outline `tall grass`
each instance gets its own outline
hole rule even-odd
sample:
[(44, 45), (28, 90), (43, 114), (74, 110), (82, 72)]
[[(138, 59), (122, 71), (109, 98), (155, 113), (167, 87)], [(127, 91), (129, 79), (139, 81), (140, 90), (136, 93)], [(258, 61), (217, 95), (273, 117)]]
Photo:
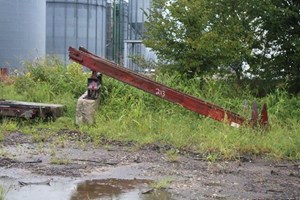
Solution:
[(25, 63), (24, 69), (13, 72), (16, 74), (13, 78), (15, 84), (9, 85), (0, 82), (1, 89), (0, 90), (0, 99), (9, 99), (26, 101), (50, 103), (60, 103), (65, 105), (68, 109), (67, 117), (71, 117), (74, 116), (76, 99), (79, 96), (85, 91), (87, 74), (82, 72), (82, 66), (75, 64), (71, 64), (65, 67), (58, 61), (59, 60), (46, 58), (42, 61), (30, 63)]
[[(199, 85), (199, 81), (193, 80), (189, 83), (174, 84), (181, 90), (199, 97), (205, 97), (208, 101), (216, 102), (220, 105), (249, 117), (251, 112), (251, 101), (256, 100), (261, 106), (264, 101), (269, 104), (270, 131), (266, 132), (259, 129), (252, 129), (247, 127), (243, 127), (239, 129), (233, 128), (225, 124), (217, 122), (186, 110), (179, 106), (162, 100), (110, 79), (105, 81), (111, 89), (113, 88), (103, 103), (97, 119), (98, 124), (94, 127), (88, 127), (82, 128), (83, 131), (88, 132), (95, 136), (109, 138), (117, 140), (125, 140), (136, 141), (140, 143), (149, 143), (158, 142), (172, 145), (176, 147), (201, 152), (207, 155), (214, 154), (221, 158), (226, 158), (230, 159), (246, 154), (268, 156), (274, 158), (283, 158), (300, 159), (299, 113), (300, 113), (299, 97), (290, 97), (284, 92), (277, 92), (262, 99), (257, 99), (249, 94), (247, 91), (229, 87), (230, 83), (218, 82), (214, 80), (206, 80), (207, 84), (200, 90)], [(168, 77), (169, 82), (173, 77)], [(176, 82), (179, 77), (175, 77)]]
[[(265, 132), (259, 129), (253, 129), (246, 127), (238, 129), (231, 127), (226, 124), (220, 123), (186, 110), (180, 106), (168, 102), (107, 77), (105, 77), (101, 93), (101, 106), (93, 126), (84, 126), (77, 128), (74, 124), (74, 118), (77, 98), (85, 91), (87, 74), (82, 72), (81, 66), (73, 64), (63, 68), (58, 62), (46, 60), (42, 63), (32, 63), (28, 64), (22, 76), (15, 77), (15, 82), (11, 85), (0, 83), (1, 89), (0, 98), (42, 102), (61, 103), (67, 106), (67, 112), (64, 117), (52, 122), (31, 124), (31, 123), (17, 122), (18, 129), (28, 132), (45, 128), (55, 131), (62, 129), (76, 129), (89, 134), (96, 142), (103, 138), (112, 140), (133, 141), (139, 144), (161, 143), (171, 145), (177, 148), (194, 151), (204, 154), (209, 158), (213, 157), (231, 159), (247, 154), (255, 156), (263, 156), (278, 159), (300, 159), (300, 124), (300, 96), (290, 96), (284, 91), (277, 91), (262, 98), (257, 98), (251, 94), (250, 89), (242, 87), (231, 80), (215, 80), (209, 77), (189, 79), (179, 74), (160, 74), (156, 76), (156, 80), (181, 91), (217, 104), (240, 114), (246, 117), (250, 117), (251, 111), (251, 105), (254, 100), (260, 105), (265, 101), (268, 105), (271, 130)], [(0, 132), (9, 131), (9, 126), (1, 125)]]
[(3, 186), (1, 184), (0, 187), (0, 200), (5, 200), (6, 199), (5, 196), (6, 196), (6, 192)]

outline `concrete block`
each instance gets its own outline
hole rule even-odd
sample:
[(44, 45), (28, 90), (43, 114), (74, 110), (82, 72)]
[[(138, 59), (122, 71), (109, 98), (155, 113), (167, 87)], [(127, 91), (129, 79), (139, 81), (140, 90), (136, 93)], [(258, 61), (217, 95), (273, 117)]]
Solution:
[(77, 102), (76, 115), (75, 123), (78, 125), (91, 125), (95, 123), (95, 116), (99, 107), (100, 103), (100, 98), (94, 100), (92, 99), (87, 99), (87, 92), (85, 92), (78, 100)]

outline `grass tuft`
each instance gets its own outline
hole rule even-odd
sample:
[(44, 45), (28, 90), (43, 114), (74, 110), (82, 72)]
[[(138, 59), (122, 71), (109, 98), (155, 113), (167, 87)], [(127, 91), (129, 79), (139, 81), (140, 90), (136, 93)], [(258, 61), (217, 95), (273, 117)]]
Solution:
[(68, 165), (70, 162), (70, 160), (64, 159), (62, 158), (52, 157), (50, 161), (50, 164), (57, 165)]
[(171, 179), (173, 178), (167, 177), (165, 178), (164, 178), (160, 180), (153, 182), (150, 184), (150, 187), (156, 190), (168, 189), (167, 188), (169, 187), (173, 180)]

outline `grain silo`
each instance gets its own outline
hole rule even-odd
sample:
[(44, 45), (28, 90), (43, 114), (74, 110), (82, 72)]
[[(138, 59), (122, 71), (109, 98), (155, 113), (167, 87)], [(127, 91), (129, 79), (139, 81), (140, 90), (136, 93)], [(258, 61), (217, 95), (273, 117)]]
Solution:
[(145, 11), (146, 13), (149, 11), (151, 4), (152, 1), (150, 0), (129, 0), (129, 17), (128, 21), (130, 29), (128, 34), (129, 39), (134, 40), (138, 40), (142, 39), (145, 29), (144, 24), (146, 20)]
[(110, 18), (110, 22), (107, 27), (108, 31), (107, 44), (107, 53), (106, 57), (111, 60), (112, 60), (117, 63), (122, 64), (123, 58), (124, 40), (128, 39), (127, 38), (128, 16), (128, 2), (124, 0), (112, 0), (114, 1), (110, 1), (109, 6), (107, 10), (107, 14), (108, 13)]
[(47, 0), (46, 43), (46, 54), (56, 55), (67, 63), (68, 59), (68, 47), (70, 46), (77, 47), (82, 46), (86, 48), (90, 51), (100, 56), (105, 56), (106, 36), (106, 12), (107, 0)]
[(129, 6), (128, 23), (127, 36), (127, 40), (124, 40), (124, 66), (125, 66), (135, 71), (139, 72), (143, 72), (151, 69), (144, 69), (150, 66), (140, 66), (135, 63), (132, 59), (132, 57), (141, 57), (148, 61), (152, 61), (156, 60), (156, 55), (149, 48), (145, 47), (142, 40), (145, 32), (145, 23), (147, 19), (145, 12), (148, 13), (151, 6), (152, 0), (129, 0)]
[(20, 68), (24, 60), (31, 60), (39, 56), (45, 56), (45, 31), (46, 9), (46, 4), (45, 0), (0, 0), (0, 67), (16, 68)]

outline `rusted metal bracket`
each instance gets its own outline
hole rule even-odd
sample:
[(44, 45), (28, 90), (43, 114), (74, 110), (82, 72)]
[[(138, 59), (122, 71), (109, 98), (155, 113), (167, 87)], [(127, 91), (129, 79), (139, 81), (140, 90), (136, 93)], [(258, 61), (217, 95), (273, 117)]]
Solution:
[[(180, 92), (169, 87), (154, 81), (148, 78), (116, 64), (110, 61), (103, 58), (97, 56), (91, 53), (87, 50), (81, 47), (78, 50), (69, 46), (69, 58), (74, 61), (78, 63), (91, 69), (92, 71), (101, 73), (125, 83), (149, 93), (166, 100), (174, 103), (179, 104), (185, 108), (200, 114), (221, 122), (225, 122), (232, 126), (237, 127), (245, 123), (249, 123), (245, 118), (240, 115), (208, 102), (197, 98), (187, 94)], [(261, 122), (267, 123), (267, 118), (263, 116)], [(265, 113), (264, 116), (268, 116)]]
[(92, 77), (88, 78), (87, 91), (88, 92), (87, 97), (89, 99), (97, 99), (99, 97), (101, 84), (102, 84), (102, 74), (98, 73), (95, 71), (93, 71), (91, 76)]
[(8, 68), (0, 68), (0, 81), (1, 81), (5, 80), (8, 76)]
[(0, 77), (4, 77), (8, 76), (8, 68), (0, 68)]
[(250, 126), (255, 127), (259, 126), (263, 128), (267, 128), (268, 124), (268, 119), (267, 106), (268, 105), (264, 104), (261, 112), (260, 118), (259, 120), (258, 108), (257, 104), (254, 100), (252, 107), (252, 113), (251, 118), (249, 122), (249, 124)]

